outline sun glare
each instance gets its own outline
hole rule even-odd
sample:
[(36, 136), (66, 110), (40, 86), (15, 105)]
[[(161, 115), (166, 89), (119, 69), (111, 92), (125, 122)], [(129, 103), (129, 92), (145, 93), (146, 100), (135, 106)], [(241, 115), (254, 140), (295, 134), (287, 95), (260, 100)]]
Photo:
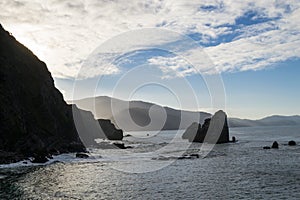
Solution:
[(44, 60), (46, 59), (45, 56), (46, 47), (43, 45), (39, 44), (31, 33), (32, 30), (31, 29), (29, 30), (22, 27), (15, 26), (9, 29), (11, 33), (16, 39), (18, 41), (24, 45), (34, 53), (40, 60)]

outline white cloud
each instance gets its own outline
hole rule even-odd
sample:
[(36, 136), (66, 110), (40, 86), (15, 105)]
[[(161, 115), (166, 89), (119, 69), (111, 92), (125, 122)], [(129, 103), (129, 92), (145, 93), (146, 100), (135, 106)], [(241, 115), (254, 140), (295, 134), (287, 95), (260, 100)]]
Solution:
[(182, 58), (177, 56), (175, 57), (163, 57), (159, 56), (157, 57), (156, 57), (148, 59), (149, 64), (159, 67), (163, 73), (164, 74), (162, 78), (165, 79), (173, 78), (178, 77), (183, 77), (188, 76), (192, 74), (196, 73), (196, 69), (191, 66), (190, 65), (186, 60)]
[[(56, 77), (76, 77), (83, 62), (94, 49), (106, 40), (123, 32), (141, 28), (148, 28), (160, 26), (181, 33), (198, 33), (202, 35), (201, 41), (205, 43), (222, 35), (238, 31), (243, 32), (236, 40), (206, 48), (205, 51), (220, 71), (244, 70), (265, 68), (274, 63), (294, 57), (300, 57), (299, 44), (299, 38), (300, 26), (298, 22), (300, 15), (300, 2), (292, 0), (266, 0), (262, 1), (246, 0), (212, 0), (183, 1), (161, 0), (132, 1), (80, 0), (67, 1), (53, 0), (40, 1), (36, 0), (1, 0), (0, 5), (1, 9), (0, 22), (19, 40), (31, 49), (42, 59), (46, 62), (52, 74)], [(279, 18), (281, 19), (250, 26), (241, 26), (239, 30), (231, 30), (230, 25), (234, 25), (237, 19), (249, 11), (256, 11), (258, 15), (268, 18)], [(84, 75), (91, 76), (98, 74), (114, 74), (119, 72), (118, 66), (111, 65), (107, 68), (100, 68), (96, 71), (91, 70)], [(179, 73), (174, 75), (189, 75), (194, 72), (181, 63), (180, 59), (173, 58), (172, 62), (178, 62), (178, 66), (172, 65)], [(182, 54), (192, 55), (192, 49)], [(167, 41), (158, 41), (164, 43)]]

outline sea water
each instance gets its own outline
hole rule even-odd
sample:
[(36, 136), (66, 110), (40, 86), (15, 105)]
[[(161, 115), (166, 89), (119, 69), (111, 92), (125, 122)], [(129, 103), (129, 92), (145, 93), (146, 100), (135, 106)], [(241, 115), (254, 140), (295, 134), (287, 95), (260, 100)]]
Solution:
[[(230, 135), (237, 137), (237, 143), (215, 145), (213, 149), (203, 148), (202, 144), (191, 144), (181, 138), (182, 131), (142, 132), (125, 133), (132, 135), (124, 138), (125, 144), (134, 148), (125, 150), (113, 149), (90, 149), (91, 155), (89, 159), (76, 159), (74, 154), (66, 154), (57, 156), (49, 163), (42, 165), (26, 164), (22, 162), (13, 164), (0, 166), (0, 199), (300, 199), (300, 127), (262, 127), (234, 128), (230, 129)], [(197, 159), (174, 159), (179, 156), (187, 153), (195, 153), (202, 156)], [(279, 149), (263, 150), (263, 146), (271, 146), (275, 139), (280, 144)], [(299, 145), (294, 147), (286, 145), (289, 140), (295, 140)]]

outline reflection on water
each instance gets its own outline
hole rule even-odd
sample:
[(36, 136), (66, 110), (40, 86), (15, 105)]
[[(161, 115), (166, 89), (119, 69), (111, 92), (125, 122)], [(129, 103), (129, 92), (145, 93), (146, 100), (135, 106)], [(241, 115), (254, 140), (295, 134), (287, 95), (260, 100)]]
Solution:
[[(164, 198), (179, 199), (242, 199), (295, 199), (300, 198), (300, 146), (292, 147), (285, 145), (288, 139), (294, 138), (299, 143), (299, 137), (295, 130), (287, 138), (281, 134), (283, 130), (273, 129), (272, 138), (265, 138), (263, 133), (256, 129), (236, 129), (232, 131), (239, 139), (239, 143), (218, 145), (214, 149), (205, 159), (178, 160), (170, 165), (154, 172), (137, 174), (123, 172), (113, 169), (122, 166), (135, 168), (137, 158), (116, 159), (117, 155), (112, 161), (106, 158), (94, 160), (94, 162), (76, 162), (54, 163), (46, 166), (0, 169), (0, 192), (0, 199), (122, 199), (160, 199)], [(274, 140), (278, 140), (281, 145), (279, 150), (263, 150), (261, 146), (268, 145)], [(162, 161), (144, 157), (142, 162), (150, 167)], [(136, 148), (127, 151), (136, 151), (140, 148), (150, 148), (151, 141), (142, 144), (137, 140)], [(201, 144), (194, 144), (189, 148), (193, 151), (199, 151)], [(167, 138), (168, 133), (164, 133), (163, 137)], [(262, 134), (264, 139), (257, 140)], [(114, 150), (109, 150), (109, 153), (114, 154)], [(132, 138), (127, 142), (134, 143)]]

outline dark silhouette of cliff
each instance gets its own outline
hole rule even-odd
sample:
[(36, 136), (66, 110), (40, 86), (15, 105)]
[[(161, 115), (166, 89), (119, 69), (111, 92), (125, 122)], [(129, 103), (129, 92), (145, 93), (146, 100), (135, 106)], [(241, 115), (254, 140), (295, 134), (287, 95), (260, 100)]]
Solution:
[[(80, 139), (76, 130), (74, 123), (72, 111), (72, 106), (66, 104), (61, 93), (55, 88), (53, 79), (44, 62), (40, 61), (31, 51), (21, 44), (8, 32), (0, 25), (0, 122), (0, 163), (8, 163), (18, 161), (28, 157), (34, 157), (38, 155), (49, 155), (59, 153), (85, 151), (85, 148)], [(75, 108), (79, 117), (83, 124), (87, 121), (93, 121), (96, 123), (105, 124), (105, 129), (109, 134), (112, 132), (118, 134), (118, 140), (123, 137), (122, 131), (117, 131), (113, 125), (105, 121), (100, 120), (97, 122), (92, 115), (83, 115), (87, 112)], [(85, 144), (89, 145), (93, 144), (96, 137), (105, 138), (104, 131), (92, 134), (89, 128), (84, 138)]]

